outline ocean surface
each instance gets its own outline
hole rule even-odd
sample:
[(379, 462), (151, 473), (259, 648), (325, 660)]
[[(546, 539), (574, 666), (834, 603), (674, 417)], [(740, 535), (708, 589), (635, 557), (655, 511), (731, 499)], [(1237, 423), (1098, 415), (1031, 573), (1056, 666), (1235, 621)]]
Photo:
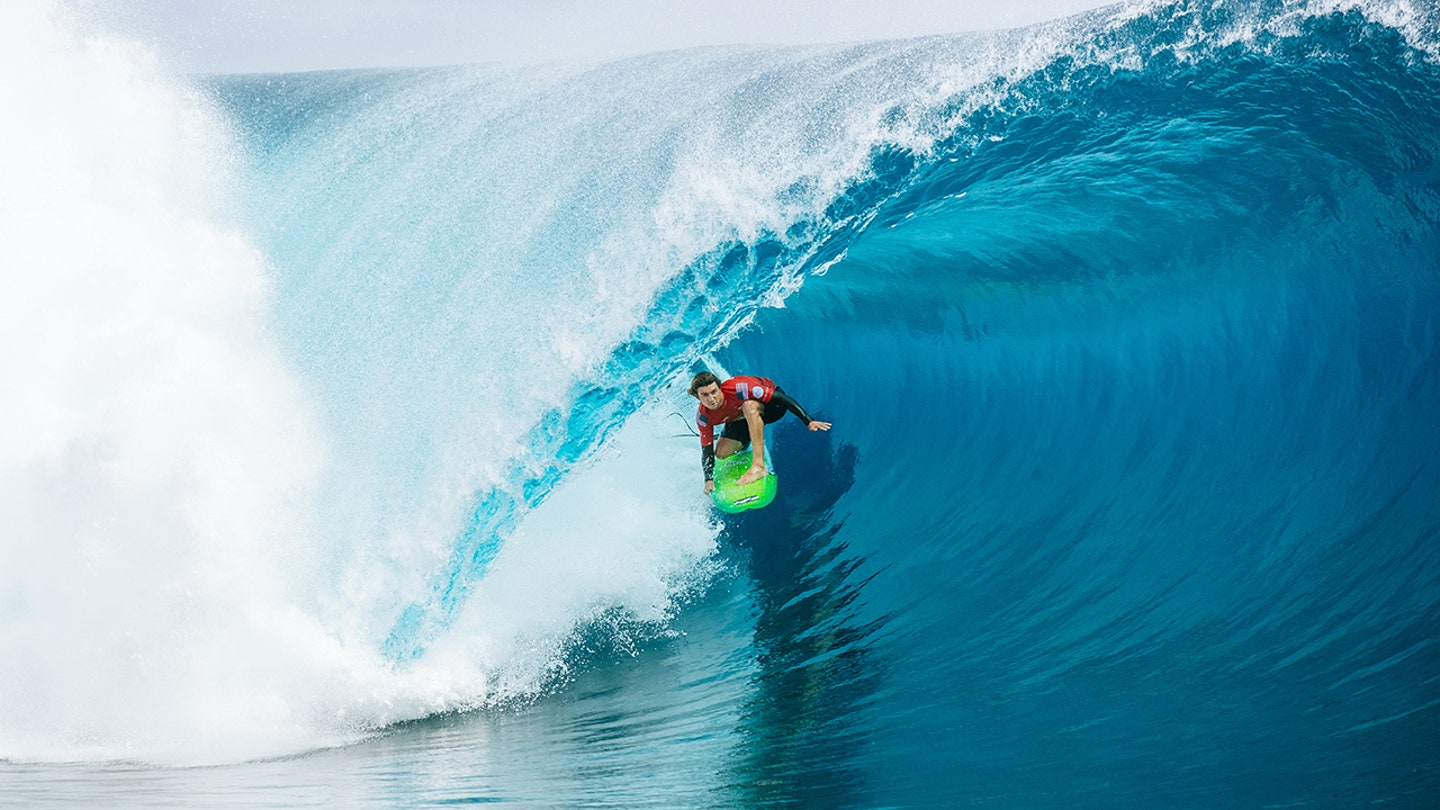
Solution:
[[(1440, 805), (1440, 12), (1424, 1), (1134, 2), (1020, 30), (826, 46), (704, 48), (601, 62), (176, 78), (140, 45), (86, 34), (44, 2), (0, 11), (0, 243), (5, 255), (0, 321), (0, 807), (419, 807), (480, 803), (542, 808), (1432, 808)], [(834, 431), (813, 434), (789, 418), (768, 431), (781, 494), (770, 508), (726, 518), (705, 500), (687, 381), (699, 369), (770, 376)]]

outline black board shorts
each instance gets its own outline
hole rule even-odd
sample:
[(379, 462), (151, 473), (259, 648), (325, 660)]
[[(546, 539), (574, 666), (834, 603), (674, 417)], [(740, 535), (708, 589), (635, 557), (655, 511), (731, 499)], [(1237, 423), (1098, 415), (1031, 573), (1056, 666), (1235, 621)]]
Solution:
[[(746, 421), (743, 417), (734, 421), (725, 423), (719, 437), (730, 439), (741, 443), (742, 447), (748, 447), (750, 443), (749, 429)], [(762, 419), (765, 424), (771, 424), (781, 419), (788, 411), (787, 407), (772, 400), (763, 404)], [(774, 392), (783, 393), (783, 389), (777, 387)]]

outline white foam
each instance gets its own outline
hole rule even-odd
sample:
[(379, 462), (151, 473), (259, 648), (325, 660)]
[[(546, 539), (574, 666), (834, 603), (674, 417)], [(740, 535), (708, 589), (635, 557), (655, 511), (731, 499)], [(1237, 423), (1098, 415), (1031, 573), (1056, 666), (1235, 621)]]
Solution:
[(567, 647), (577, 632), (609, 615), (648, 632), (661, 632), (683, 596), (703, 586), (718, 529), (702, 486), (697, 445), (668, 435), (675, 420), (654, 405), (632, 419), (595, 460), (569, 476), (543, 504), (528, 515), (502, 549), (486, 577), (476, 584), (457, 620), (414, 666), (401, 671), (412, 704), (397, 706), (400, 716), (481, 705), (537, 692), (567, 671)]
[[(124, 43), (75, 37), (52, 5), (14, 6), (1, 29), (5, 150), (0, 156), (0, 243), (6, 247), (5, 295), (0, 296), (0, 371), (7, 389), (0, 438), (0, 758), (24, 760), (127, 759), (175, 763), (229, 761), (335, 744), (388, 723), (539, 687), (558, 664), (567, 635), (597, 611), (619, 609), (638, 619), (660, 621), (713, 540), (694, 475), (681, 495), (665, 443), (625, 437), (610, 458), (579, 474), (524, 523), (449, 640), (418, 668), (396, 671), (375, 650), (364, 603), (332, 592), (312, 494), (327, 472), (322, 436), (301, 387), (267, 331), (271, 290), (264, 258), (238, 233), (225, 227), (231, 141), (203, 100), (166, 78), (143, 49)], [(337, 602), (359, 613), (333, 616)]]
[(9, 5), (0, 33), (4, 149), (0, 153), (0, 245), (4, 245), (5, 280), (0, 302), (0, 374), (7, 390), (0, 430), (0, 758), (153, 757), (231, 757), (311, 738), (296, 719), (289, 672), (276, 664), (309, 647), (317, 629), (292, 605), (308, 487), (322, 466), (322, 455), (297, 384), (266, 335), (267, 275), (262, 257), (222, 223), (230, 140), (199, 98), (166, 80), (145, 50), (123, 42), (75, 37), (53, 3)]

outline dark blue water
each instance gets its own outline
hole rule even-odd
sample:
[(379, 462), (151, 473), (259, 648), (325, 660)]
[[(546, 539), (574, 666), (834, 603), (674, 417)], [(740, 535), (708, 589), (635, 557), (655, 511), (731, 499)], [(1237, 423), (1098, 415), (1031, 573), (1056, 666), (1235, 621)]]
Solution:
[[(1006, 98), (968, 119), (945, 151), (915, 167), (866, 228), (845, 243), (846, 257), (728, 348), (732, 366), (763, 369), (815, 402), (838, 425), (833, 451), (846, 473), (787, 485), (777, 525), (731, 532), (761, 546), (785, 536), (818, 570), (797, 570), (812, 610), (776, 603), (790, 655), (808, 676), (775, 672), (832, 698), (784, 747), (797, 767), (858, 760), (894, 778), (860, 805), (1100, 806), (1430, 806), (1440, 748), (1436, 541), (1440, 539), (1440, 356), (1437, 352), (1440, 92), (1433, 63), (1406, 51), (1396, 33), (1346, 14), (1306, 21), (1298, 33), (1179, 56), (1158, 48), (1138, 71), (1058, 62), (1016, 84)], [(1151, 46), (1228, 20), (1225, 10), (1168, 9), (1108, 35)], [(776, 455), (788, 457), (808, 436), (782, 433)]]
[[(206, 85), (239, 130), (248, 165), (243, 226), (275, 268), (274, 328), (351, 480), (322, 487), (317, 555), (334, 565), (300, 600), (381, 675), (338, 679), (318, 706), (352, 719), (318, 726), (364, 740), (280, 759), (188, 771), (129, 765), (3, 765), (21, 805), (127, 804), (159, 792), (175, 805), (428, 805), (483, 801), (559, 807), (1434, 807), (1440, 800), (1440, 76), (1434, 10), (1378, 4), (1344, 10), (1264, 2), (1158, 4), (1020, 32), (832, 48), (686, 51), (603, 65), (214, 78)], [(768, 509), (726, 518), (705, 511), (693, 438), (671, 439), (691, 407), (675, 384), (706, 365), (772, 377), (835, 430), (818, 435), (787, 419), (770, 432), (782, 492)]]

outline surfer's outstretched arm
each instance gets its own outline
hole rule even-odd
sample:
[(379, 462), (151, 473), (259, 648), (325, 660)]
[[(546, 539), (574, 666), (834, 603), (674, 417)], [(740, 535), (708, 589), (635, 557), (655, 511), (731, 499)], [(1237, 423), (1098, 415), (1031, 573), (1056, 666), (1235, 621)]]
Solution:
[(795, 400), (783, 391), (776, 389), (772, 394), (770, 401), (781, 405), (798, 418), (812, 431), (828, 431), (831, 427), (831, 423), (819, 421), (812, 418), (804, 408)]

